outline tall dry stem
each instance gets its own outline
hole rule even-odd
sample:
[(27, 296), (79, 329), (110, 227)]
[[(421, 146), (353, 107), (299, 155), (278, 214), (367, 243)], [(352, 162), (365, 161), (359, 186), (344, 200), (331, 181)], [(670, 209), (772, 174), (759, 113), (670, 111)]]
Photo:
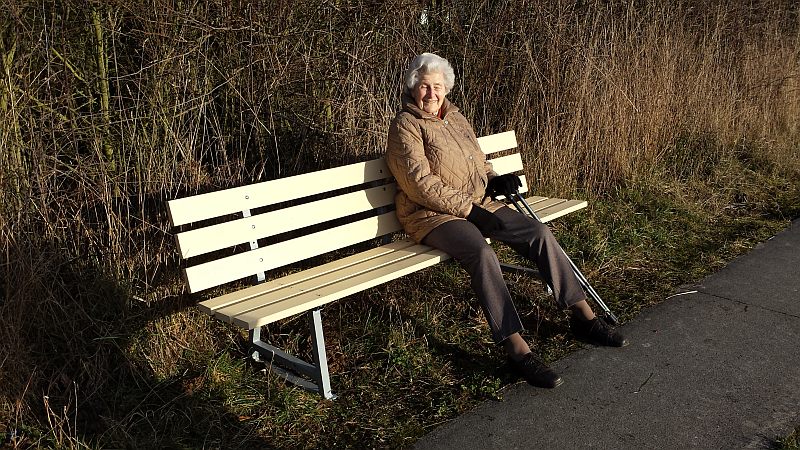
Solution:
[(110, 126), (110, 92), (108, 76), (108, 64), (103, 26), (101, 13), (94, 5), (91, 10), (91, 16), (95, 40), (96, 40), (95, 47), (97, 71), (100, 96), (100, 103), (102, 118), (102, 125), (100, 128), (100, 139), (102, 143), (103, 151), (109, 172), (113, 173), (117, 171), (116, 156), (109, 136)]

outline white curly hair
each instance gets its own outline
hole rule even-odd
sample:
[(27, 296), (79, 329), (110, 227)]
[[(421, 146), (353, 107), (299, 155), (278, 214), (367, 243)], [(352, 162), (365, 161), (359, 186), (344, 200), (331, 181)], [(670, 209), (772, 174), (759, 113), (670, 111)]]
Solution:
[(443, 75), (445, 86), (447, 93), (451, 91), (455, 83), (455, 76), (454, 71), (448, 60), (432, 53), (422, 53), (413, 59), (406, 70), (404, 76), (405, 93), (409, 93), (416, 87), (421, 75), (434, 72), (438, 72)]

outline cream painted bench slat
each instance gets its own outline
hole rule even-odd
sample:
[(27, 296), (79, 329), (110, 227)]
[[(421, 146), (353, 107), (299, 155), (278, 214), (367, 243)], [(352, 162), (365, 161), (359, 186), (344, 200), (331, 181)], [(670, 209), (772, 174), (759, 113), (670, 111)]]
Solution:
[[(172, 225), (180, 228), (176, 236), (178, 251), (187, 264), (183, 272), (190, 292), (197, 292), (255, 275), (258, 281), (263, 281), (268, 271), (369, 241), (376, 243), (368, 250), (200, 302), (199, 309), (220, 319), (249, 330), (254, 360), (267, 359), (281, 367), (272, 367), (289, 381), (332, 398), (320, 311), (325, 304), (447, 260), (449, 256), (441, 251), (415, 243), (404, 235), (394, 212), (395, 183), (383, 158), (370, 161), (169, 201), (168, 210)], [(314, 359), (313, 364), (298, 359), (260, 340), (260, 328), (264, 325), (304, 312), (309, 314)], [(517, 147), (514, 131), (479, 138), (479, 143), (499, 174), (522, 172), (523, 164), (519, 153), (492, 158), (497, 153)], [(528, 201), (543, 223), (586, 207), (585, 201), (533, 196)], [(522, 193), (528, 191), (525, 177), (523, 183)], [(254, 215), (253, 210), (268, 210)]]

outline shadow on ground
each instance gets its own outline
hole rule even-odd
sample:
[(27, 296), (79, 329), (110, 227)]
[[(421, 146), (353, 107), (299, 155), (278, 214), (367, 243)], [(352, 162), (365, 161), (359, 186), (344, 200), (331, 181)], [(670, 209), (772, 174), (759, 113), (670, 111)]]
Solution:
[(0, 301), (2, 324), (0, 344), (0, 419), (7, 424), (0, 432), (0, 445), (45, 447), (86, 445), (104, 447), (146, 448), (183, 447), (228, 447), (269, 448), (268, 444), (258, 436), (257, 424), (231, 413), (225, 395), (211, 384), (193, 386), (194, 372), (203, 373), (204, 367), (187, 368), (181, 373), (166, 377), (157, 375), (141, 352), (131, 352), (138, 338), (149, 324), (192, 306), (188, 299), (175, 297), (150, 307), (133, 299), (125, 287), (100, 271), (96, 261), (65, 259), (56, 242), (31, 241), (11, 244), (3, 268), (4, 294)]

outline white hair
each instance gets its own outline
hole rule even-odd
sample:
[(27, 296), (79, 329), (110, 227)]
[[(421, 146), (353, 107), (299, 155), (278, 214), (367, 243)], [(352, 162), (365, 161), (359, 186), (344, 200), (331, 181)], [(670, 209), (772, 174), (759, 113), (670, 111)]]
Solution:
[(453, 68), (446, 59), (432, 53), (422, 53), (414, 58), (405, 72), (404, 77), (405, 92), (410, 93), (417, 85), (421, 76), (428, 73), (441, 73), (444, 79), (445, 87), (448, 93), (451, 91), (455, 83), (455, 76)]

